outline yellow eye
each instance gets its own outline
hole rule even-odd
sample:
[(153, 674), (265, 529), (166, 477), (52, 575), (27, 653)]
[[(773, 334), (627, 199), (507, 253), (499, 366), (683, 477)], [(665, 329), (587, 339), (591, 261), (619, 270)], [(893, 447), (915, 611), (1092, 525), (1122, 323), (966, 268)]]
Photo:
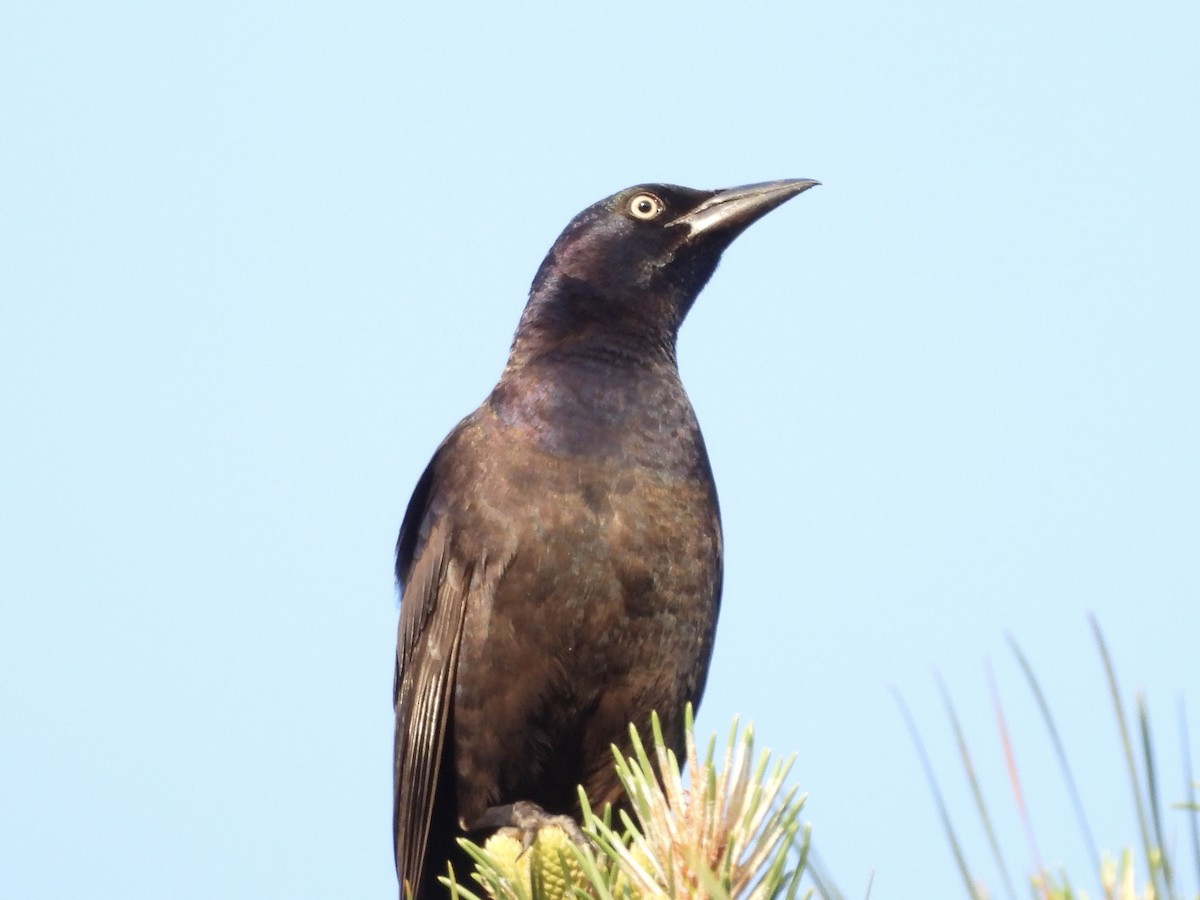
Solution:
[(628, 208), (630, 215), (637, 219), (646, 220), (651, 220), (659, 216), (665, 210), (665, 204), (655, 195), (648, 193), (639, 193), (629, 201)]

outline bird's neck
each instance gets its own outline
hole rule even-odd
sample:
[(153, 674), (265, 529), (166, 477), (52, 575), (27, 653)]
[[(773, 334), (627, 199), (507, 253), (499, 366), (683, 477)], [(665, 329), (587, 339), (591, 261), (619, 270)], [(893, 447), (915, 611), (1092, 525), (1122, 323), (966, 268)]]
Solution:
[(632, 372), (676, 370), (675, 344), (679, 325), (679, 318), (671, 313), (673, 298), (632, 293), (628, 296), (614, 288), (557, 273), (536, 280), (513, 341), (507, 370), (542, 364), (574, 364), (590, 370), (600, 378), (606, 370), (611, 377), (621, 381)]

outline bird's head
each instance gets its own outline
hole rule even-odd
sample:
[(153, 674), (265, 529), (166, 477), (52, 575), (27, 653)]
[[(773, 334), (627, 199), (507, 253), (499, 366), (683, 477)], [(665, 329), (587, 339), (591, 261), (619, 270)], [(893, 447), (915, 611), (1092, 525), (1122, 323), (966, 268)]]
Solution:
[(690, 307), (715, 270), (724, 249), (752, 223), (796, 195), (819, 183), (811, 180), (791, 179), (709, 191), (664, 184), (638, 185), (619, 192), (583, 210), (562, 232), (538, 270), (513, 346), (513, 362), (524, 362), (536, 356), (580, 351), (641, 358), (649, 348), (661, 348), (673, 357), (676, 334)]

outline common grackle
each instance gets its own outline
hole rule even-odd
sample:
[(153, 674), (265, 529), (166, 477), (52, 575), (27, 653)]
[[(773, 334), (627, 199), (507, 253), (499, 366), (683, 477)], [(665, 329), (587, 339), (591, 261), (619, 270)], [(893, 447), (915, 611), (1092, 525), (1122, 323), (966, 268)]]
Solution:
[(527, 800), (551, 815), (577, 812), (576, 785), (582, 784), (593, 807), (622, 799), (609, 745), (628, 746), (628, 724), (646, 727), (651, 711), (658, 711), (668, 743), (681, 748), (683, 705), (698, 701), (704, 688), (721, 593), (722, 539), (716, 491), (700, 430), (679, 376), (676, 359), (677, 330), (729, 244), (752, 222), (817, 182), (786, 179), (713, 192), (658, 184), (631, 187), (591, 206), (570, 221), (537, 272), (502, 375), (487, 399), (441, 443), (416, 486), (399, 533), (396, 570), (402, 593), (395, 677), (394, 841), (398, 880), (421, 900), (439, 894), (436, 879), (453, 859), (461, 876), (466, 865), (453, 840), (461, 834), (519, 819)]

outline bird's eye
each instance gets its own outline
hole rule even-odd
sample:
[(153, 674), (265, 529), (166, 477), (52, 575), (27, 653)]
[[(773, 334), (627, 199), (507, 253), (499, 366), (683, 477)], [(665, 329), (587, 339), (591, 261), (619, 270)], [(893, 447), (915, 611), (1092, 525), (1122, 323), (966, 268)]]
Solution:
[(655, 195), (648, 193), (639, 193), (630, 200), (628, 207), (629, 212), (634, 218), (644, 220), (652, 220), (661, 214), (665, 208), (665, 204)]

